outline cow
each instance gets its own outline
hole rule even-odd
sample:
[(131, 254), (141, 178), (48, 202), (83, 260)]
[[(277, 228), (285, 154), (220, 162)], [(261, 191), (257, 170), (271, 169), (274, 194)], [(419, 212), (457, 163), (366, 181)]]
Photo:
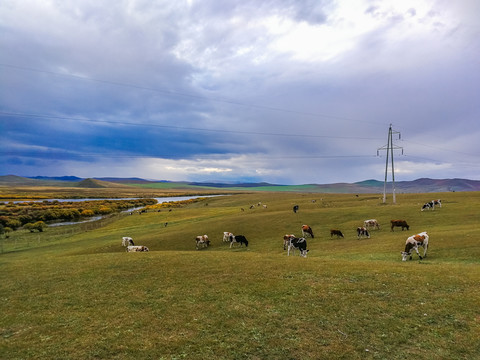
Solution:
[(372, 228), (373, 229), (380, 229), (378, 222), (376, 219), (369, 219), (364, 221), (364, 227), (368, 229)]
[(296, 238), (290, 239), (288, 247), (287, 257), (288, 256), (290, 255), (291, 250), (293, 255), (296, 248), (297, 249), (298, 249), (301, 257), (306, 257), (309, 251), (307, 248), (307, 243), (306, 239), (302, 237), (303, 238)]
[(441, 209), (442, 205), (441, 200), (439, 199), (437, 200), (432, 200), (432, 202), (433, 202), (435, 206), (439, 206)]
[(435, 210), (434, 209), (435, 205), (434, 201), (433, 201), (425, 203), (422, 207), (421, 210), (422, 211), (423, 211), (427, 209)]
[(287, 250), (290, 240), (295, 238), (295, 235), (293, 234), (285, 234), (283, 238), (283, 249), (286, 250)]
[[(420, 260), (427, 256), (427, 252), (429, 237), (426, 231), (421, 233), (411, 236), (407, 238), (405, 246), (405, 250), (401, 253), (402, 257), (402, 261), (406, 261), (408, 257), (412, 261), (412, 255), (411, 257), (412, 250), (415, 250)], [(419, 254), (418, 247), (423, 247), (424, 251), (423, 257)]]
[(230, 241), (230, 247), (231, 249), (234, 243), (238, 243), (240, 244), (240, 248), (244, 243), (246, 248), (247, 246), (248, 248), (248, 240), (244, 237), (246, 236), (240, 235), (232, 236), (232, 237)]
[(299, 206), (298, 205), (294, 205), (293, 208), (293, 212), (296, 213), (297, 213), (298, 209), (299, 211)]
[(394, 231), (394, 227), (400, 227), (402, 228), (402, 232), (403, 231), (405, 227), (408, 231), (409, 230), (409, 226), (405, 220), (391, 220), (391, 231)]
[(340, 237), (344, 238), (344, 237), (343, 233), (339, 230), (335, 229), (331, 229), (330, 232), (332, 238), (334, 234), (335, 235), (338, 237), (336, 238)]
[(302, 225), (302, 234), (305, 239), (307, 233), (308, 234), (312, 237), (310, 238), (314, 238), (314, 236), (312, 228), (308, 225)]
[(233, 233), (229, 232), (224, 232), (223, 235), (223, 242), (230, 242), (232, 241), (232, 237), (234, 237)]
[(149, 251), (148, 247), (139, 245), (135, 246), (127, 246), (126, 251), (127, 252), (147, 252)]
[(210, 244), (210, 242), (207, 235), (198, 235), (200, 236), (196, 236), (196, 249), (198, 250), (201, 248), (208, 247)]
[(365, 236), (368, 238), (370, 238), (370, 235), (368, 229), (365, 227), (358, 227), (357, 230), (357, 239), (359, 239)]
[(135, 245), (132, 238), (130, 237), (122, 237), (122, 246), (133, 246)]

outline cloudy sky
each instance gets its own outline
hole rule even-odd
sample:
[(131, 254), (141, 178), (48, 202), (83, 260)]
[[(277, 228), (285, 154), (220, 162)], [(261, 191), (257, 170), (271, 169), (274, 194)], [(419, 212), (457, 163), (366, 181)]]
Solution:
[(0, 9), (0, 175), (104, 177), (108, 176), (191, 181), (264, 181), (283, 184), (354, 182), (369, 179), (384, 180), (389, 125), (394, 131), (395, 180), (411, 180), (423, 177), (480, 179), (480, 0), (264, 0), (121, 0), (1, 0)]

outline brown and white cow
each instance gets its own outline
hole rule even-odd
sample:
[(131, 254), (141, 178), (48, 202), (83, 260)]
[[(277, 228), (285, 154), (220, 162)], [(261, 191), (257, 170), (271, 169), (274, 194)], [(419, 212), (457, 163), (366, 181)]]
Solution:
[(434, 204), (434, 206), (439, 206), (441, 208), (442, 206), (441, 199), (437, 199), (439, 200), (432, 200), (432, 201)]
[(229, 232), (224, 232), (223, 235), (223, 242), (231, 242), (232, 240), (233, 235), (234, 237), (233, 233)]
[(295, 235), (293, 234), (285, 234), (283, 238), (283, 249), (286, 250), (287, 250), (288, 246), (290, 242), (290, 240), (295, 238)]
[(201, 248), (208, 247), (210, 244), (210, 240), (209, 242), (208, 237), (205, 233), (205, 235), (196, 236), (196, 248), (197, 250)]
[(394, 227), (400, 227), (402, 228), (402, 232), (403, 231), (405, 227), (408, 231), (409, 230), (409, 226), (405, 220), (391, 220), (391, 231), (394, 231)]
[(365, 236), (365, 237), (370, 238), (370, 235), (368, 229), (365, 227), (358, 227), (357, 230), (357, 239), (359, 239)]
[[(411, 261), (412, 257), (411, 254), (414, 249), (421, 260), (427, 256), (427, 252), (429, 237), (426, 231), (421, 233), (408, 237), (406, 241), (405, 248), (404, 252), (401, 252), (402, 257), (402, 261), (406, 261), (408, 257)], [(423, 247), (424, 251), (423, 257), (419, 254), (418, 247)]]
[(376, 219), (369, 219), (364, 221), (364, 227), (368, 229), (372, 228), (373, 229), (380, 229), (378, 222)]
[(147, 252), (149, 251), (148, 247), (139, 245), (135, 246), (127, 246), (126, 251), (127, 252)]
[(331, 229), (330, 232), (332, 238), (335, 234), (336, 235), (338, 239), (340, 237), (344, 238), (344, 236), (342, 232), (340, 230), (336, 229)]
[(310, 238), (314, 238), (314, 236), (312, 228), (308, 225), (302, 225), (302, 234), (305, 239), (307, 233), (308, 234), (312, 237)]
[(291, 255), (290, 254), (290, 250), (291, 251), (293, 256), (295, 249), (298, 249), (301, 257), (307, 257), (307, 253), (310, 251), (307, 248), (307, 243), (306, 239), (302, 237), (303, 238), (294, 238), (289, 241), (287, 256)]

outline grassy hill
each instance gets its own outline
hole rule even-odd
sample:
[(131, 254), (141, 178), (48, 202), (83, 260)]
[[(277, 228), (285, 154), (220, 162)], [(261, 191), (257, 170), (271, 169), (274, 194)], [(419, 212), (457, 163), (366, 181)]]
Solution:
[[(398, 194), (396, 205), (382, 204), (378, 195), (307, 194), (273, 193), (264, 192), (211, 198), (168, 211), (150, 211), (141, 215), (127, 215), (108, 220), (100, 228), (87, 224), (47, 229), (45, 233), (15, 232), (1, 243), (0, 293), (3, 305), (0, 327), (0, 358), (11, 359), (108, 359), (407, 359), (474, 359), (480, 352), (480, 291), (480, 252), (479, 193), (434, 194), (443, 200), (443, 208), (422, 213), (419, 207), (433, 196)], [(422, 261), (400, 262), (406, 236), (427, 230), (431, 238), (428, 256)], [(312, 225), (315, 239), (308, 239), (309, 257), (287, 256), (282, 247), (284, 233), (299, 234), (302, 223)], [(376, 218), (382, 227), (368, 239), (357, 240), (355, 228), (368, 218)], [(250, 242), (248, 248), (231, 248), (222, 241), (223, 230), (245, 235)], [(149, 253), (125, 253), (121, 245), (121, 236), (132, 236), (136, 244), (150, 247)], [(388, 224), (392, 218), (407, 219), (411, 231), (390, 231)], [(207, 233), (213, 245), (206, 249), (196, 251), (194, 236)], [(330, 238), (329, 228), (339, 228), (345, 235), (345, 239)], [(300, 205), (298, 214), (291, 211), (294, 204)]]
[[(140, 189), (189, 191), (206, 192), (241, 192), (264, 191), (288, 192), (368, 194), (375, 193), (383, 193), (384, 183), (373, 179), (352, 183), (313, 184), (293, 185), (283, 185), (264, 183), (243, 183), (239, 184), (231, 183), (205, 182), (186, 182), (154, 181), (137, 178), (116, 178), (82, 179), (74, 177), (41, 177), (27, 178), (11, 175), (0, 176), (0, 187), (23, 187), (28, 186), (53, 187), (102, 188), (116, 188), (122, 186)], [(397, 181), (395, 187), (397, 193), (430, 193), (464, 191), (480, 191), (480, 181), (464, 179), (435, 179), (424, 178), (411, 181)], [(392, 183), (387, 183), (387, 192), (392, 193)]]

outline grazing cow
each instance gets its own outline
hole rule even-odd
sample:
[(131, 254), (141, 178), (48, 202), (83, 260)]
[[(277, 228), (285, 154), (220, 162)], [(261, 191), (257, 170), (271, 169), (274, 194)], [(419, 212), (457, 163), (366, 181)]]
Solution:
[(232, 236), (232, 237), (230, 241), (230, 247), (231, 249), (234, 243), (238, 243), (240, 244), (240, 248), (244, 243), (247, 248), (248, 246), (248, 240), (244, 237), (246, 236), (241, 235)]
[(207, 247), (210, 245), (210, 241), (208, 240), (208, 236), (206, 235), (199, 235), (201, 236), (196, 236), (196, 248), (197, 250), (201, 248)]
[(376, 219), (369, 219), (364, 221), (364, 227), (366, 227), (368, 229), (372, 228), (373, 229), (380, 229), (378, 222)]
[(298, 249), (301, 257), (306, 257), (309, 250), (307, 250), (307, 243), (306, 239), (302, 237), (303, 238), (296, 238), (290, 239), (288, 247), (287, 257), (288, 256), (289, 256), (291, 250), (293, 255), (296, 248), (297, 249)]
[(370, 235), (368, 229), (365, 227), (358, 227), (357, 230), (357, 239), (359, 239), (365, 236), (368, 238), (370, 238)]
[(335, 235), (338, 237), (336, 238), (340, 237), (344, 238), (344, 237), (343, 233), (339, 230), (335, 229), (331, 229), (330, 232), (332, 238), (334, 234)]
[(427, 209), (435, 210), (434, 209), (435, 206), (434, 201), (433, 201), (425, 203), (422, 207), (421, 210), (422, 211), (423, 211)]
[(394, 227), (400, 227), (402, 228), (402, 232), (403, 231), (405, 227), (408, 231), (409, 230), (409, 226), (405, 220), (391, 220), (391, 231), (394, 231)]
[(284, 234), (283, 241), (283, 249), (286, 250), (287, 250), (287, 248), (289, 244), (290, 240), (295, 238), (295, 235), (293, 234), (286, 234), (285, 236)]
[(226, 242), (231, 242), (233, 237), (234, 237), (233, 233), (229, 232), (224, 232), (223, 235), (223, 241)]
[(432, 200), (432, 202), (433, 202), (435, 206), (439, 206), (441, 209), (442, 205), (441, 200), (439, 199), (437, 200)]
[(122, 237), (122, 246), (133, 246), (135, 245), (132, 238), (130, 237)]
[(148, 247), (139, 245), (135, 246), (127, 246), (126, 251), (127, 252), (147, 252), (149, 251)]
[(294, 205), (293, 208), (293, 212), (296, 213), (297, 213), (298, 209), (299, 211), (299, 206), (298, 205)]
[[(428, 236), (427, 232), (423, 232), (416, 235), (411, 236), (407, 238), (404, 252), (401, 252), (402, 257), (402, 261), (406, 261), (408, 257), (412, 261), (411, 251), (415, 250), (420, 260), (427, 256), (427, 252), (429, 236)], [(423, 257), (419, 254), (418, 247), (423, 247), (424, 251)]]
[(312, 228), (308, 225), (302, 225), (302, 234), (305, 239), (307, 233), (308, 234), (312, 237), (310, 238), (314, 238), (314, 236)]

